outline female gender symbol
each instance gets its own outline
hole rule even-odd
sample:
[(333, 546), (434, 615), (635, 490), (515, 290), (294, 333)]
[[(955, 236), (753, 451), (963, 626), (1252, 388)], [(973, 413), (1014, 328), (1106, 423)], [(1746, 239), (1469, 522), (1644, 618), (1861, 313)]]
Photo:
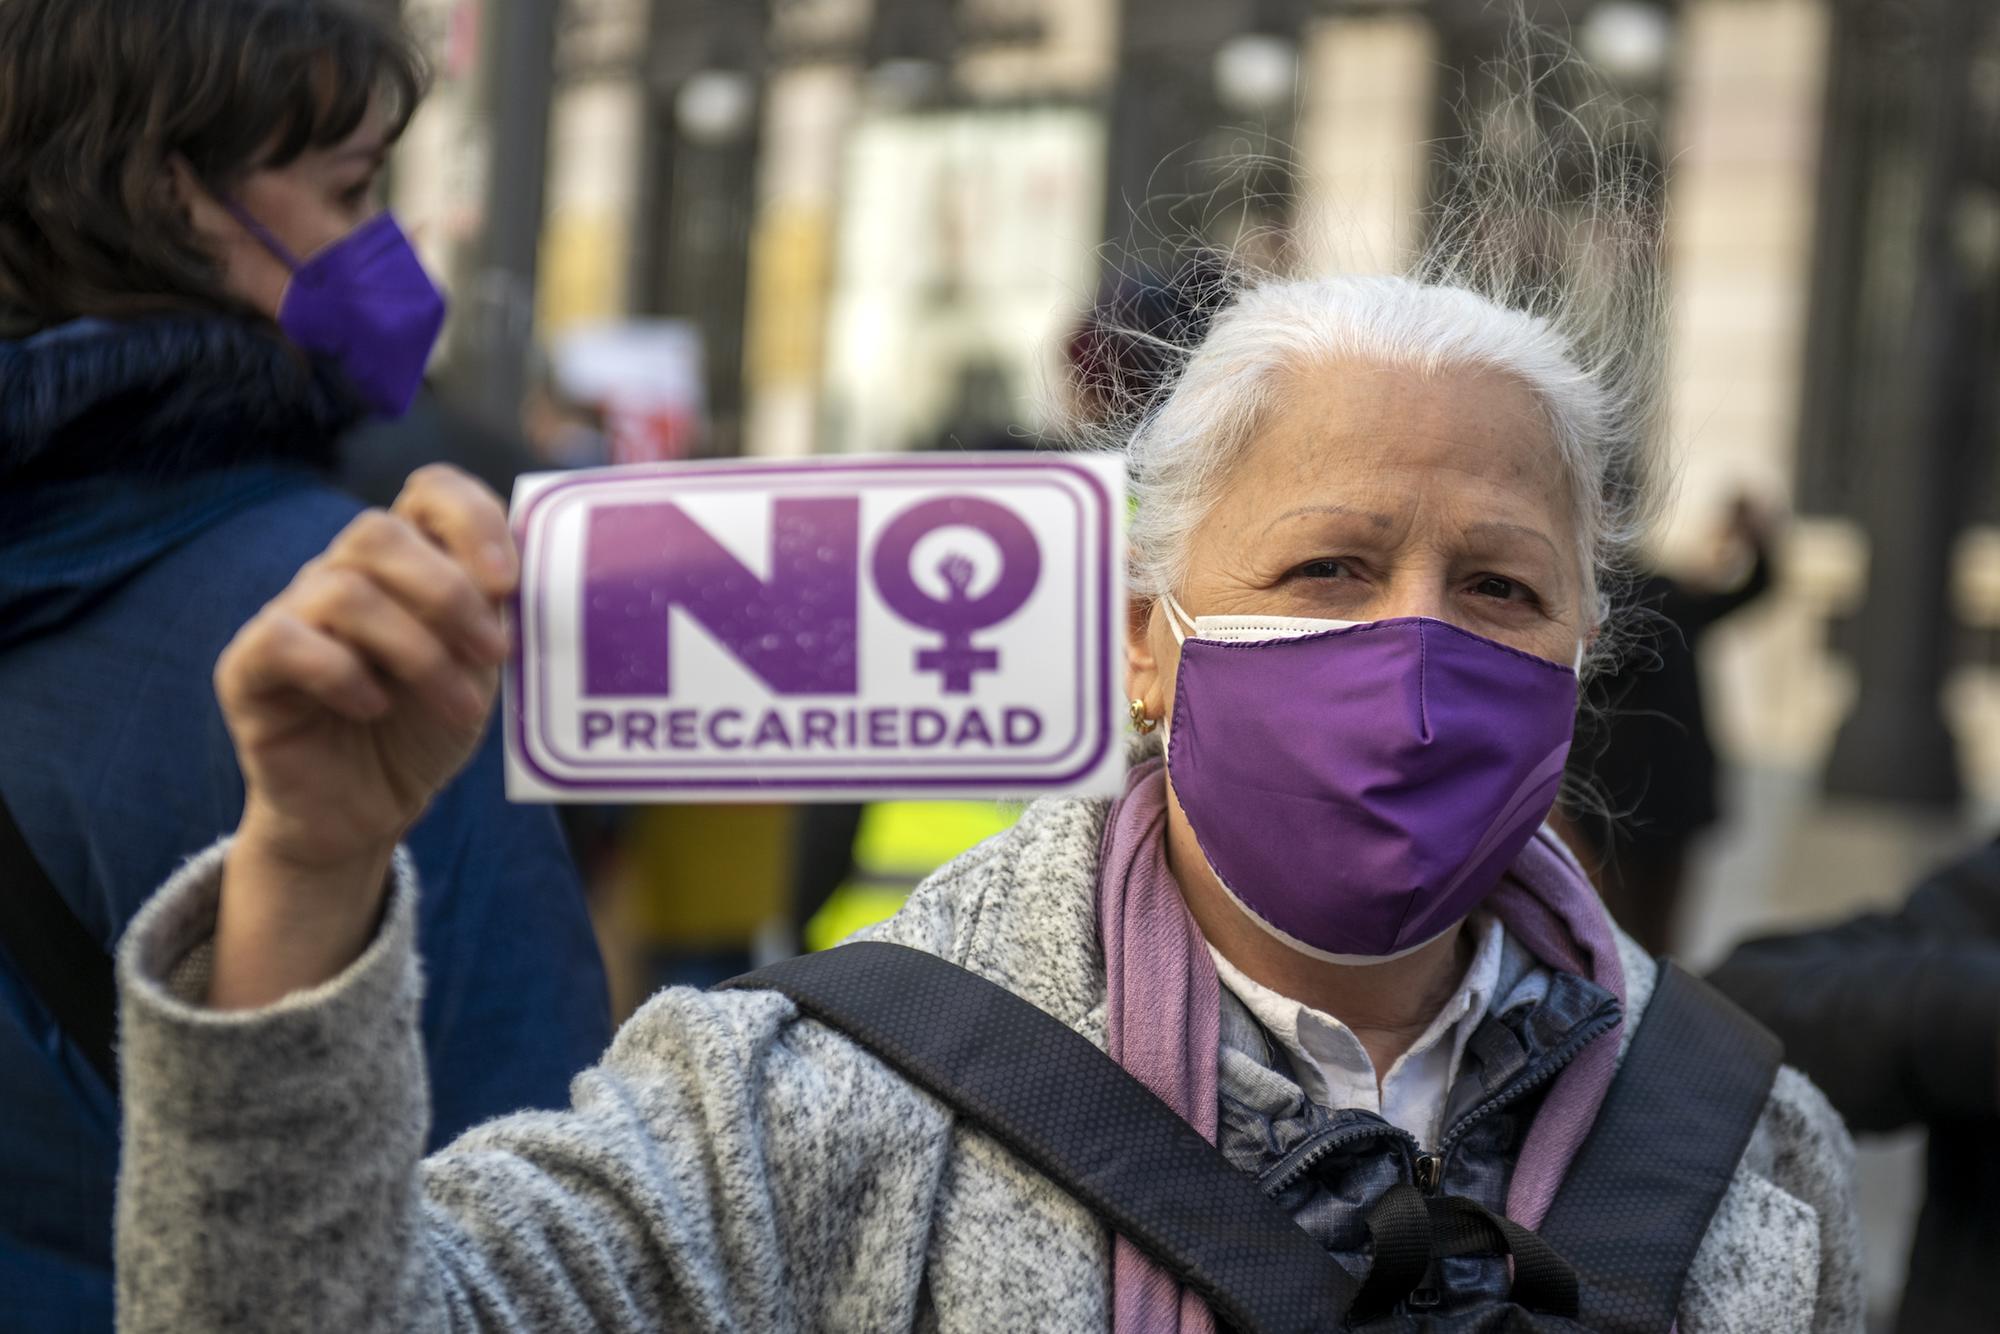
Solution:
[[(915, 669), (940, 673), (944, 694), (970, 694), (974, 672), (998, 670), (999, 651), (974, 647), (971, 632), (999, 623), (1019, 609), (1037, 586), (1040, 566), (1039, 548), (1031, 529), (1016, 513), (994, 502), (971, 496), (949, 496), (922, 502), (901, 513), (885, 528), (876, 546), (872, 569), (877, 590), (891, 610), (910, 623), (943, 633), (941, 646), (916, 652)], [(992, 539), (1000, 552), (1001, 566), (993, 586), (977, 598), (967, 596), (973, 568), (969, 558), (952, 552), (939, 561), (938, 572), (946, 584), (947, 596), (939, 600), (920, 587), (911, 575), (911, 556), (918, 541), (936, 529), (953, 525), (974, 527)]]

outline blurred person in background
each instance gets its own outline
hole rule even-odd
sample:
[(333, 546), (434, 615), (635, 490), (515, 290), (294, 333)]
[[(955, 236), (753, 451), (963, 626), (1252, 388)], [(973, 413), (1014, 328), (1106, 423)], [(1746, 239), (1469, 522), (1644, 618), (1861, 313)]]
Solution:
[(1073, 331), (1064, 349), (1076, 433), (1088, 440), (1137, 422), (1174, 381), (1176, 369), (1204, 335), (1217, 307), (1227, 299), (1232, 283), (1230, 266), (1219, 254), (1197, 249), (1165, 275), (1143, 270), (1119, 279)]
[(1909, 1255), (1904, 1292), (1895, 1327), (1899, 1334), (1973, 1334), (1995, 1328), (1995, 1260), (2000, 1257), (2000, 841), (1928, 877), (1895, 912), (1871, 913), (1822, 928), (1754, 939), (1739, 946), (1711, 976), (1712, 982), (1780, 1035), (1790, 1058), (1818, 1084), (1855, 1132), (1883, 1134), (1919, 1125), (1929, 1131), (1927, 1191)]
[(428, 463), (446, 463), (470, 474), (503, 497), (510, 497), (515, 481), (523, 474), (541, 470), (599, 466), (609, 461), (601, 412), (563, 396), (544, 364), (535, 377), (516, 430), (494, 424), (457, 407), (426, 384), (420, 387), (407, 412), (396, 416), (370, 416), (348, 431), (338, 444), (337, 484), (372, 507), (390, 506), (412, 471)]
[(1717, 758), (1707, 719), (1700, 645), (1711, 627), (1764, 596), (1773, 584), (1773, 524), (1746, 498), (1732, 504), (1725, 542), (1748, 571), (1734, 588), (1711, 588), (1654, 570), (1639, 578), (1630, 591), (1628, 642), (1617, 647), (1615, 666), (1596, 684), (1596, 705), (1585, 714), (1569, 767), (1596, 810), (1565, 810), (1563, 827), (1599, 888), (1614, 919), (1653, 955), (1671, 951), (1691, 846), (1720, 816)]
[(420, 388), (408, 411), (398, 416), (375, 416), (362, 421), (339, 439), (335, 480), (339, 486), (368, 505), (382, 508), (392, 503), (411, 471), (430, 463), (444, 463), (470, 473), (503, 497), (510, 495), (516, 477), (536, 469), (538, 460), (522, 434), (500, 429), (454, 407), (426, 386)]
[[(522, 413), (524, 460), (507, 455), (509, 469), (503, 486), (476, 469), (466, 469), (504, 497), (510, 497), (512, 482), (521, 473), (607, 466), (611, 458), (603, 410), (564, 392), (551, 359), (544, 352), (533, 357), (530, 385)], [(558, 818), (587, 890), (596, 899), (601, 894), (619, 858), (633, 812), (628, 807), (565, 803), (555, 807)], [(398, 491), (407, 474), (400, 477), (382, 476), (386, 506)]]
[[(0, 0), (0, 792), (4, 943), (0, 950), (0, 1325), (41, 1331), (110, 1329), (113, 1181), (118, 1163), (118, 1089), (109, 1051), (110, 952), (154, 883), (236, 821), (244, 786), (211, 686), (216, 657), (243, 619), (288, 583), (361, 509), (327, 482), (338, 438), (368, 413), (391, 417), (409, 404), (441, 316), (441, 299), (376, 198), (376, 176), (423, 88), (423, 73), (387, 7), (333, 0)], [(492, 729), (406, 839), (426, 884), (420, 936), (429, 992), (421, 1018), (432, 1142), (500, 1113), (562, 1102), (569, 1076), (601, 1050), (609, 1026), (604, 981), (575, 877), (549, 812), (503, 802), (499, 729)], [(298, 634), (339, 605), (392, 626), (402, 614), (364, 581), (325, 564), (328, 604), (298, 608)], [(418, 562), (397, 573), (406, 588), (425, 586), (431, 574)]]
[[(1488, 224), (1517, 215), (1541, 237), (1557, 155), (1527, 153), (1511, 116), (1500, 197), (1461, 201), (1478, 235), (1445, 221), (1414, 276), (1252, 280), (1219, 313), (1126, 446), (1136, 493), (1124, 681), (1142, 752), (1119, 799), (1052, 798), (928, 879), (874, 936), (981, 975), (1108, 1054), (1218, 1153), (1202, 1157), (1351, 1285), (1367, 1274), (1397, 1329), (1594, 1329), (1529, 1296), (1531, 1266), (1491, 1243), (1443, 1249), (1432, 1206), (1502, 1237), (1541, 1226), (1574, 1182), (1600, 1237), (1642, 1265), (1666, 1256), (1655, 1329), (1853, 1331), (1862, 1319), (1850, 1142), (1824, 1099), (1724, 1002), (1657, 964), (1613, 925), (1574, 858), (1544, 829), (1570, 743), (1579, 671), (1606, 618), (1602, 580), (1639, 531), (1658, 242), (1616, 180), (1580, 203), (1605, 225), (1552, 229), (1591, 249), (1558, 257)], [(518, 575), (481, 555), (508, 536), (502, 507), (465, 478), (433, 472), (412, 480), (393, 528), (348, 530), (330, 552), (395, 602), (399, 562), (448, 560), (454, 604), (378, 636), (350, 610), (288, 645), (288, 625), (324, 596), (327, 567), (308, 567), (225, 651), (216, 682), (249, 782), (239, 828), (166, 882), (120, 946), (128, 1063), (135, 1073), (120, 1199), (120, 1314), (131, 1334), (212, 1326), (248, 1309), (280, 1329), (1025, 1329), (1206, 1330), (1216, 1323), (1197, 1290), (1008, 1147), (778, 990), (671, 988), (640, 1009), (566, 1111), (491, 1122), (426, 1161), (414, 1125), (425, 1065), (406, 1021), (422, 989), (409, 944), (422, 871), (394, 858), (399, 832), (472, 749), (503, 658), (494, 608)], [(1695, 1206), (1669, 1172), (1627, 1192), (1597, 1191), (1584, 1173), (1593, 1127), (1634, 1068), (1649, 1093), (1620, 1137), (1641, 1172), (1675, 1146), (1706, 1153)], [(1693, 994), (1736, 1040), (1646, 1068), (1650, 1013)], [(1749, 1065), (1729, 1133), (1687, 1144), (1722, 1070)], [(1395, 1263), (1369, 1241), (1391, 1200), (1425, 1235)], [(443, 683), (421, 670), (448, 642), (487, 645)], [(1520, 280), (1513, 257), (1605, 291)]]
[(604, 411), (599, 406), (579, 400), (564, 389), (547, 354), (536, 357), (536, 369), (523, 413), (523, 425), (527, 441), (537, 465), (544, 469), (571, 469), (604, 466), (610, 462), (610, 448)]

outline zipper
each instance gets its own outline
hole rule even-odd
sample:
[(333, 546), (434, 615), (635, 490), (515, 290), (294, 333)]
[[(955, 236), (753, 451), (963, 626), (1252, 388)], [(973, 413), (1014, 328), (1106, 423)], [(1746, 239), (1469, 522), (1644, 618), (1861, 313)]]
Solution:
[[(1582, 1026), (1539, 1063), (1460, 1120), (1443, 1138), (1435, 1151), (1422, 1152), (1415, 1161), (1413, 1173), (1415, 1184), (1427, 1198), (1434, 1198), (1440, 1189), (1448, 1156), (1472, 1126), (1554, 1078), (1585, 1045), (1601, 1036), (1619, 1021), (1617, 1013), (1598, 1017)], [(1438, 1267), (1434, 1259), (1423, 1280), (1404, 1300), (1412, 1311), (1430, 1311), (1442, 1304), (1442, 1292), (1437, 1283)]]
[[(1555, 1077), (1586, 1044), (1606, 1034), (1620, 1019), (1615, 1010), (1583, 1024), (1545, 1058), (1453, 1125), (1434, 1150), (1425, 1149), (1406, 1131), (1382, 1121), (1348, 1127), (1330, 1133), (1292, 1158), (1279, 1174), (1263, 1185), (1266, 1194), (1273, 1198), (1335, 1149), (1373, 1138), (1387, 1138), (1401, 1142), (1409, 1160), (1413, 1182), (1426, 1198), (1435, 1198), (1441, 1188), (1448, 1156), (1471, 1128), (1484, 1118), (1515, 1102)], [(1434, 1261), (1421, 1283), (1404, 1299), (1410, 1310), (1419, 1312), (1433, 1310), (1442, 1302), (1442, 1290), (1435, 1284), (1436, 1266)]]
[(1613, 1028), (1621, 1017), (1617, 1011), (1600, 1015), (1583, 1025), (1539, 1063), (1460, 1119), (1442, 1139), (1434, 1155), (1438, 1181), (1442, 1180), (1444, 1164), (1452, 1151), (1470, 1129), (1481, 1120), (1511, 1104), (1552, 1079), (1564, 1069), (1581, 1049)]
[(1351, 1126), (1333, 1132), (1296, 1156), (1263, 1187), (1266, 1193), (1274, 1196), (1293, 1183), (1335, 1149), (1375, 1137), (1398, 1139), (1410, 1155), (1414, 1182), (1427, 1196), (1434, 1195), (1441, 1185), (1448, 1156), (1471, 1127), (1486, 1116), (1503, 1109), (1556, 1076), (1585, 1045), (1603, 1035), (1618, 1022), (1619, 1014), (1615, 1011), (1586, 1022), (1538, 1064), (1455, 1123), (1434, 1150), (1424, 1150), (1412, 1134), (1386, 1122)]
[[(1426, 1150), (1418, 1155), (1413, 1166), (1414, 1183), (1427, 1200), (1437, 1196), (1442, 1182), (1444, 1161), (1443, 1152)], [(1441, 1304), (1442, 1294), (1438, 1282), (1438, 1263), (1433, 1257), (1418, 1285), (1407, 1294), (1404, 1300), (1411, 1311), (1432, 1311)]]
[(1294, 1150), (1294, 1158), (1276, 1177), (1266, 1182), (1263, 1188), (1267, 1195), (1274, 1196), (1299, 1179), (1314, 1165), (1335, 1149), (1373, 1138), (1389, 1138), (1401, 1142), (1407, 1151), (1415, 1151), (1418, 1146), (1415, 1137), (1408, 1132), (1386, 1122), (1347, 1127), (1327, 1133), (1325, 1137), (1304, 1151)]

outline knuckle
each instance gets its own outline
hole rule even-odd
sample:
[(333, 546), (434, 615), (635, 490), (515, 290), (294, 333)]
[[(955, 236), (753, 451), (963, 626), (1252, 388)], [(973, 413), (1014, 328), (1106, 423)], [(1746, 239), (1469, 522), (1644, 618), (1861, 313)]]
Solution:
[(281, 632), (288, 618), (281, 608), (274, 605), (265, 608), (244, 625), (225, 648), (222, 657), (233, 663), (240, 663), (244, 657), (265, 650)]
[(413, 639), (407, 648), (408, 664), (415, 680), (427, 680), (445, 677), (452, 671), (454, 661), (451, 655), (435, 637), (426, 634)]
[(350, 523), (341, 538), (340, 545), (346, 552), (363, 557), (380, 553), (397, 545), (403, 537), (404, 523), (387, 511), (379, 508), (371, 508), (358, 515)]
[(440, 579), (437, 592), (439, 613), (450, 620), (470, 626), (483, 614), (485, 602), (474, 583), (462, 568), (454, 566), (448, 579)]
[(306, 627), (296, 617), (281, 611), (273, 611), (255, 621), (241, 648), (244, 654), (271, 665), (288, 666), (301, 654), (307, 636)]
[(311, 601), (318, 610), (332, 614), (356, 611), (373, 600), (374, 584), (363, 575), (351, 569), (339, 567), (329, 567), (317, 573), (313, 583)]
[(335, 568), (330, 551), (315, 557), (300, 566), (289, 583), (263, 610), (268, 612), (296, 604), (314, 590), (328, 571)]
[(459, 604), (453, 571), (447, 568), (431, 567), (421, 580), (412, 581), (398, 590), (405, 609), (427, 626), (433, 628), (447, 628), (456, 617)]
[(434, 462), (423, 465), (411, 473), (405, 484), (404, 492), (406, 496), (461, 490), (471, 480), (469, 474), (449, 463)]
[(244, 681), (286, 658), (302, 628), (294, 618), (275, 604), (267, 607), (246, 623), (219, 653), (212, 674), (218, 693), (226, 697), (232, 696)]

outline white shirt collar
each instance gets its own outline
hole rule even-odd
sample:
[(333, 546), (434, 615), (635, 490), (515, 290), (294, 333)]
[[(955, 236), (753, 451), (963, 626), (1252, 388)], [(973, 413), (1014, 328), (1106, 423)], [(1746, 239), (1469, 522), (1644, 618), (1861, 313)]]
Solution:
[(1284, 1048), (1307, 1096), (1330, 1109), (1357, 1108), (1376, 1113), (1413, 1135), (1423, 1147), (1434, 1147), (1441, 1135), (1445, 1103), (1462, 1062), (1465, 1045), (1493, 1002), (1500, 974), (1506, 932), (1495, 917), (1470, 924), (1480, 935), (1475, 954), (1459, 985), (1422, 1034), (1379, 1081), (1371, 1058), (1355, 1033), (1335, 1017), (1287, 997), (1251, 979), (1210, 946), (1220, 981)]

